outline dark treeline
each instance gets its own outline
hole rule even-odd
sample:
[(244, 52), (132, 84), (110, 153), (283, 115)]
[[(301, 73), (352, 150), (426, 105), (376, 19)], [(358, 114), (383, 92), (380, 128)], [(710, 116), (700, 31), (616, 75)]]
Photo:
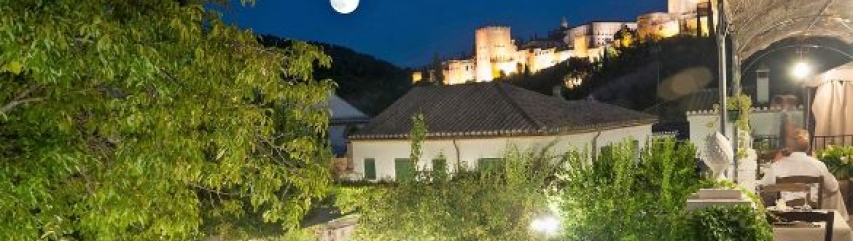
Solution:
[[(322, 47), (323, 51), (332, 58), (332, 68), (320, 68), (313, 71), (315, 79), (332, 79), (338, 86), (336, 92), (339, 96), (367, 114), (374, 117), (408, 91), (411, 86), (411, 71), (396, 66), (390, 63), (345, 47), (317, 42), (310, 43)], [(288, 39), (270, 35), (261, 35), (260, 42), (266, 46), (286, 47), (290, 44)]]

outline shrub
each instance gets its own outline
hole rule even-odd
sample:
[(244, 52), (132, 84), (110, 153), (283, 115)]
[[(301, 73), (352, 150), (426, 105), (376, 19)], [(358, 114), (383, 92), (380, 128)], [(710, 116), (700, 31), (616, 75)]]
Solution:
[(698, 188), (700, 179), (695, 171), (695, 148), (690, 145), (677, 143), (674, 139), (657, 139), (652, 141), (637, 154), (637, 148), (630, 141), (603, 148), (601, 155), (593, 156), (583, 152), (573, 152), (567, 155), (567, 166), (559, 178), (563, 186), (560, 207), (564, 217), (566, 238), (573, 240), (681, 240), (683, 227), (684, 207), (687, 197)]
[(849, 179), (853, 174), (853, 146), (829, 146), (818, 154), (819, 159), (825, 163), (832, 174), (838, 179)]

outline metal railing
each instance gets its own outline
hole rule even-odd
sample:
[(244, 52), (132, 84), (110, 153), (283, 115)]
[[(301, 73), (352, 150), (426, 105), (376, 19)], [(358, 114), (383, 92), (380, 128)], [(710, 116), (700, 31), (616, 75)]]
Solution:
[(814, 136), (812, 142), (813, 150), (818, 151), (824, 149), (828, 146), (849, 146), (853, 145), (853, 135), (838, 135), (834, 136)]
[(781, 147), (781, 143), (779, 137), (774, 135), (767, 135), (763, 136), (754, 136), (753, 139), (753, 143), (752, 148), (758, 150), (775, 150), (780, 148)]

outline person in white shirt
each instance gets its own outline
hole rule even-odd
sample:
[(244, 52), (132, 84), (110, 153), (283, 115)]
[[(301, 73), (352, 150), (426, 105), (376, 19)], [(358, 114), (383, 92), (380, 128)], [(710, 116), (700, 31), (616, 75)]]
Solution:
[[(803, 130), (798, 130), (794, 138), (791, 148), (791, 155), (773, 163), (766, 171), (761, 183), (763, 185), (775, 184), (777, 177), (802, 176), (823, 176), (823, 205), (822, 209), (832, 209), (837, 211), (846, 221), (848, 218), (847, 211), (839, 191), (839, 185), (836, 179), (828, 170), (825, 164), (815, 158), (809, 156), (806, 152), (810, 149), (808, 133)], [(782, 199), (787, 201), (805, 198), (805, 193), (782, 193)], [(817, 189), (812, 191), (812, 197), (817, 199)]]

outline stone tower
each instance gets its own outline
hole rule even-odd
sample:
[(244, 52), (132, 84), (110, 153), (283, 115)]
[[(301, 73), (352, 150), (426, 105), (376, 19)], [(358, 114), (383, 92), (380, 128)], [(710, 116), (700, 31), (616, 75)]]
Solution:
[(509, 75), (515, 72), (515, 63), (516, 47), (511, 38), (510, 27), (502, 26), (488, 26), (477, 29), (475, 34), (476, 60), (475, 58), (477, 82), (490, 81), (497, 77), (499, 77), (501, 73)]

